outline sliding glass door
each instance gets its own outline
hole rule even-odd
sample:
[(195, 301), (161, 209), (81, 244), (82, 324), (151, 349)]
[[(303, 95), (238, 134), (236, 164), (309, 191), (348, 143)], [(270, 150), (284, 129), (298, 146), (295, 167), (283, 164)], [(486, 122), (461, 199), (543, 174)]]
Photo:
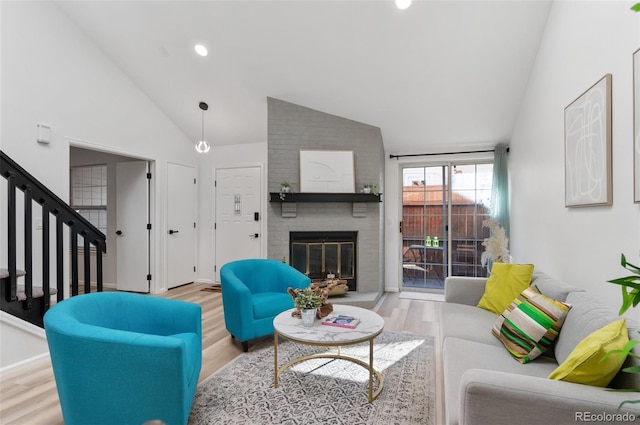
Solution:
[(481, 225), (490, 215), (490, 202), (493, 164), (448, 163), (443, 165), (415, 166), (402, 168), (402, 289), (443, 290), (445, 278), (450, 275), (471, 276), (486, 276), (486, 270), (480, 264), (480, 258), (483, 248), (481, 244), (489, 234), (489, 230)]

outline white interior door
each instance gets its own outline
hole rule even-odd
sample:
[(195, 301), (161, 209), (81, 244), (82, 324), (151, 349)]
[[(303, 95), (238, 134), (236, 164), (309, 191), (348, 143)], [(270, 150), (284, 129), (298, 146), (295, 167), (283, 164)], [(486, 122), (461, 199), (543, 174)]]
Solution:
[(167, 240), (167, 279), (168, 289), (189, 283), (194, 282), (196, 277), (196, 224), (197, 210), (196, 169), (193, 167), (170, 163), (168, 163), (168, 188), (167, 227), (168, 231)]
[(116, 228), (117, 290), (149, 293), (149, 281), (147, 277), (149, 273), (149, 231), (146, 226), (149, 222), (148, 184), (147, 173), (149, 164), (145, 161), (134, 161), (130, 162), (120, 162), (116, 164), (117, 175), (116, 180), (117, 189)]
[(261, 167), (252, 167), (221, 169), (216, 170), (216, 223), (215, 248), (216, 280), (220, 282), (219, 273), (221, 266), (230, 261), (245, 258), (261, 258), (262, 254), (261, 233), (262, 229), (261, 222), (263, 216), (261, 208), (261, 190), (262, 186), (261, 177)]

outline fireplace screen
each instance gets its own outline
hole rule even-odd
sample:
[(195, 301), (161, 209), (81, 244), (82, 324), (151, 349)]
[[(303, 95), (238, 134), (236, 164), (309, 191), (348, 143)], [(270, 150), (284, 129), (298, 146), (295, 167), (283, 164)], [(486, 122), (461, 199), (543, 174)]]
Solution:
[(333, 274), (336, 278), (347, 280), (349, 290), (355, 290), (355, 273), (356, 269), (355, 264), (355, 235), (351, 241), (332, 241), (331, 238), (324, 235), (316, 237), (306, 237), (304, 242), (300, 237), (294, 237), (290, 243), (291, 255), (291, 265), (314, 280), (326, 279), (328, 274)]

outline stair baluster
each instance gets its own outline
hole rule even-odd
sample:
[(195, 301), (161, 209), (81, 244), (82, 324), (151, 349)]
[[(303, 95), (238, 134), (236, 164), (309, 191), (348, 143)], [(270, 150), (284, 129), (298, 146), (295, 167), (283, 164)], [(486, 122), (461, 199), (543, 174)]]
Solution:
[[(2, 275), (0, 282), (2, 295), (0, 299), (2, 310), (42, 327), (42, 318), (50, 306), (51, 286), (51, 218), (55, 216), (55, 253), (57, 301), (63, 301), (67, 283), (64, 277), (64, 262), (68, 261), (64, 245), (64, 225), (69, 228), (71, 251), (71, 296), (79, 295), (78, 235), (82, 236), (84, 249), (84, 292), (91, 292), (91, 246), (95, 247), (96, 261), (96, 280), (98, 292), (103, 290), (103, 255), (106, 245), (106, 238), (104, 234), (0, 150), (0, 173), (7, 181), (7, 249), (8, 273)], [(35, 293), (33, 286), (33, 206), (34, 202), (42, 207), (42, 297)], [(25, 302), (17, 302), (19, 293), (17, 281), (19, 273), (17, 269), (17, 210), (16, 195), (18, 189), (24, 193), (24, 236)]]

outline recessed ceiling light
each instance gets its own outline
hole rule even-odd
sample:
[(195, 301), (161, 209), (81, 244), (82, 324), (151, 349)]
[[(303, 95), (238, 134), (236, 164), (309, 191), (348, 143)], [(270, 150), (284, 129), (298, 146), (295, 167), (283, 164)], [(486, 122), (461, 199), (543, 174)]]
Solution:
[(412, 1), (413, 0), (395, 0), (395, 3), (398, 8), (402, 10), (406, 9), (411, 5)]
[(208, 51), (206, 47), (204, 45), (198, 44), (196, 45), (195, 46), (195, 50), (198, 55), (203, 56), (203, 57), (208, 55)]

